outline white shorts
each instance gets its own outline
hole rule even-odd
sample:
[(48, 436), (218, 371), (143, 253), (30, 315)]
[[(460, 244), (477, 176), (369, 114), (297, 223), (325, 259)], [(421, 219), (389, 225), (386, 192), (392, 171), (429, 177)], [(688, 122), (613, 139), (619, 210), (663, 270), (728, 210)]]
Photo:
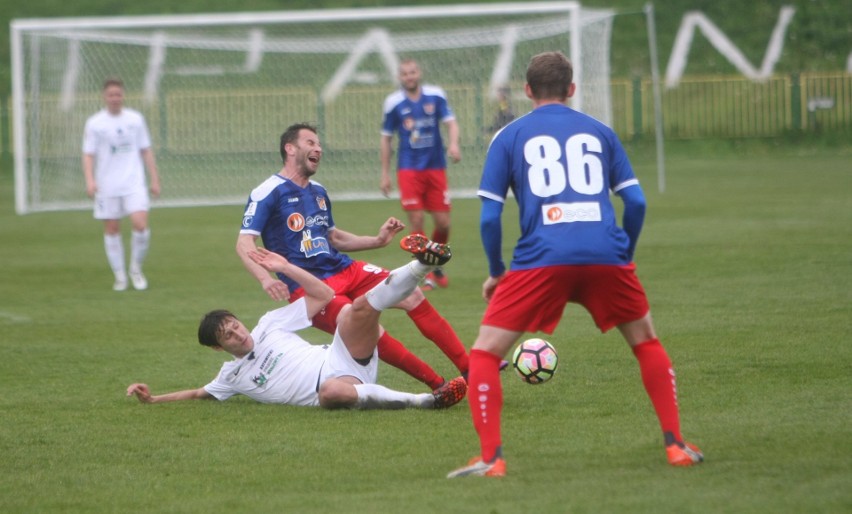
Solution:
[(321, 384), (330, 378), (335, 378), (343, 376), (351, 376), (356, 378), (366, 384), (372, 384), (377, 382), (379, 357), (375, 348), (369, 363), (365, 366), (360, 364), (352, 357), (341, 338), (338, 331), (335, 331), (334, 339), (327, 351), (326, 361), (320, 374), (318, 384)]
[(149, 211), (150, 205), (150, 198), (146, 189), (141, 189), (138, 191), (125, 196), (111, 197), (96, 197), (94, 204), (94, 218), (101, 220), (115, 220), (123, 218), (134, 212)]

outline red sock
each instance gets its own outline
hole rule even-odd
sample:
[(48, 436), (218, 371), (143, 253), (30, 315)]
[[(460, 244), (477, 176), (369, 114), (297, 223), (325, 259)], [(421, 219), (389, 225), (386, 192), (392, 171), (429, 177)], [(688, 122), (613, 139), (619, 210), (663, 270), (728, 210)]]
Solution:
[(434, 229), (432, 235), (431, 240), (438, 243), (442, 244), (446, 244), (448, 242), (449, 230), (442, 230)]
[(400, 342), (385, 332), (379, 339), (377, 347), (379, 356), (381, 360), (407, 373), (418, 380), (428, 385), (433, 390), (439, 387), (443, 383), (444, 379), (434, 371), (431, 367), (421, 360), (411, 352)]
[(463, 344), (447, 321), (434, 308), (428, 300), (424, 300), (418, 306), (407, 313), (422, 334), (436, 345), (453, 363), (461, 373), (466, 373), (469, 368), (469, 359)]
[(481, 456), (484, 462), (492, 462), (501, 444), (501, 414), (503, 402), (502, 386), (499, 373), (500, 356), (481, 350), (473, 349), (470, 354), (470, 370), (468, 380), (468, 399), (474, 426), (479, 437), (481, 448)]
[(676, 441), (683, 441), (680, 431), (679, 414), (677, 400), (675, 374), (670, 360), (665, 350), (658, 339), (652, 339), (639, 344), (632, 348), (633, 352), (639, 363), (643, 384), (656, 412), (663, 433), (672, 435)]

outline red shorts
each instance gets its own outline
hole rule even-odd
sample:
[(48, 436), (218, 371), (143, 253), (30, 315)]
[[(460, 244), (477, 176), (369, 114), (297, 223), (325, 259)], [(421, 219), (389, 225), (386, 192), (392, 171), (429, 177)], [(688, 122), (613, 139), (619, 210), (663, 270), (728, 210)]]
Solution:
[(649, 306), (645, 292), (635, 274), (635, 264), (625, 265), (572, 265), (554, 266), (525, 270), (509, 271), (499, 283), (483, 317), (482, 324), (519, 332), (541, 332), (552, 334), (561, 318), (566, 304), (570, 302), (582, 305), (591, 315), (599, 329), (603, 332), (621, 324), (640, 319), (648, 313)]
[(451, 205), (446, 173), (444, 169), (428, 169), (424, 170), (400, 169), (397, 175), (402, 208), (406, 211), (414, 211), (423, 210), (431, 212), (449, 212)]
[[(336, 292), (335, 296), (327, 306), (311, 320), (314, 327), (331, 334), (335, 333), (337, 316), (344, 306), (352, 303), (354, 299), (364, 294), (388, 276), (389, 271), (378, 266), (362, 261), (355, 261), (348, 267), (336, 275), (327, 278), (322, 280)], [(290, 294), (290, 302), (294, 301), (305, 296), (304, 288), (300, 288)]]

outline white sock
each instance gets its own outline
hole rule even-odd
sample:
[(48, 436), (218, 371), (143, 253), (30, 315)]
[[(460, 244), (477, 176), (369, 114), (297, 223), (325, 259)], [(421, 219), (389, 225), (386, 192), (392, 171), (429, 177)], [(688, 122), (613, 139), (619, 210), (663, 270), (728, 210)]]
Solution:
[(354, 386), (358, 395), (356, 408), (363, 409), (403, 409), (408, 407), (425, 408), (431, 408), (434, 403), (434, 398), (432, 394), (428, 393), (418, 394), (399, 392), (377, 384), (358, 384)]
[(131, 246), (131, 270), (141, 271), (142, 265), (148, 252), (150, 237), (150, 229), (147, 228), (141, 231), (132, 231)]
[(121, 234), (104, 234), (104, 244), (107, 257), (110, 266), (117, 279), (126, 279), (124, 247)]
[(406, 265), (391, 271), (388, 277), (365, 294), (367, 301), (374, 309), (381, 311), (393, 307), (412, 293), (420, 282), (435, 267), (423, 264), (418, 261), (412, 261)]

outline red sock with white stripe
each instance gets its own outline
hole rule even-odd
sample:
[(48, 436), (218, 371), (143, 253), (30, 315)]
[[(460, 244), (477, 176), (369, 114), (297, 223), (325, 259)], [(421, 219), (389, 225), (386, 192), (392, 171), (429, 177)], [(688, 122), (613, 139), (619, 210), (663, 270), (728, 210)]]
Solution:
[(664, 434), (670, 434), (677, 441), (683, 441), (680, 431), (679, 414), (677, 400), (675, 374), (670, 360), (665, 350), (658, 339), (652, 339), (639, 344), (632, 348), (633, 352), (639, 363), (641, 375), (644, 386), (653, 406)]
[(486, 462), (492, 461), (501, 445), (501, 414), (503, 403), (502, 385), (500, 380), (499, 369), (501, 357), (482, 350), (473, 349), (470, 353), (470, 370), (468, 378), (468, 400), (474, 425), (480, 440), (482, 459)]

